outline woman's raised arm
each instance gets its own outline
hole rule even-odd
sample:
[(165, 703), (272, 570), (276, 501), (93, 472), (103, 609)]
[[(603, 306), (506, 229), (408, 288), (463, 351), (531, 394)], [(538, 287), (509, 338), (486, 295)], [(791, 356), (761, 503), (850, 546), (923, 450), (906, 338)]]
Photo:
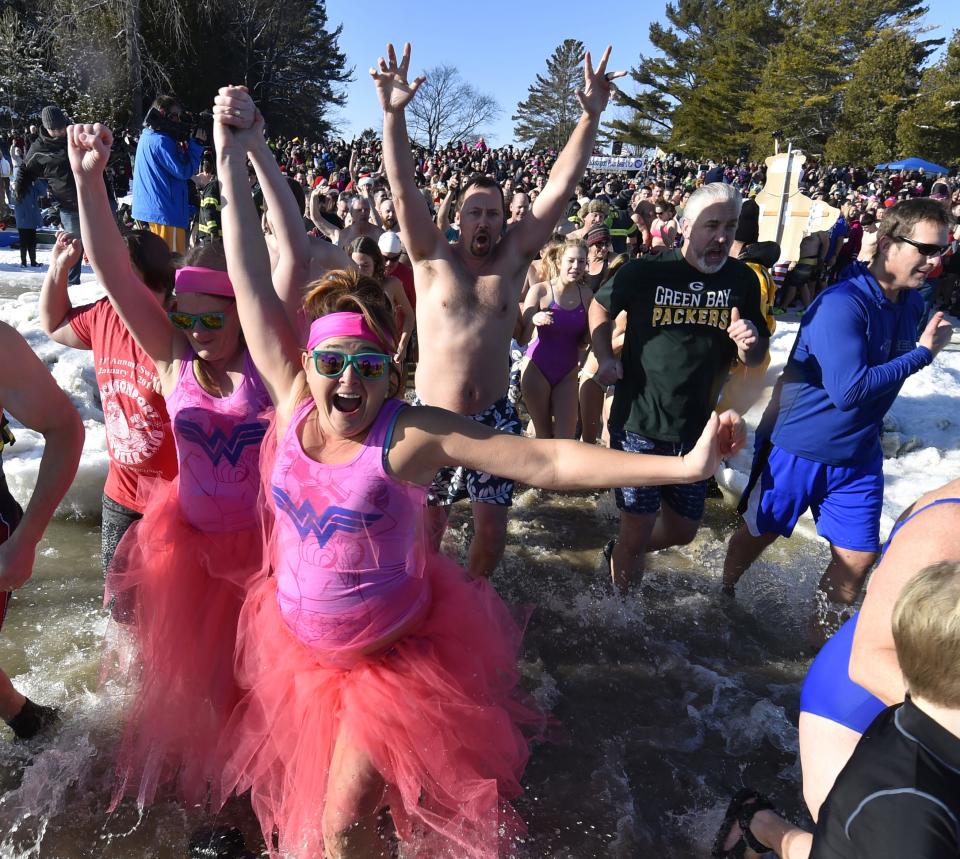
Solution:
[(77, 188), (82, 239), (87, 256), (119, 315), (138, 343), (157, 366), (162, 377), (174, 359), (174, 332), (165, 311), (133, 270), (128, 253), (110, 208), (103, 174), (110, 156), (113, 137), (109, 128), (98, 123), (91, 125), (72, 125), (67, 128), (68, 152)]
[(254, 126), (246, 136), (249, 148), (247, 153), (253, 165), (262, 190), (278, 254), (272, 277), (274, 288), (285, 308), (288, 318), (298, 332), (303, 326), (302, 310), (303, 290), (309, 278), (310, 266), (310, 253), (309, 240), (303, 222), (303, 214), (263, 134), (263, 123), (258, 111)]
[(247, 346), (275, 404), (279, 405), (288, 401), (301, 373), (300, 344), (282, 302), (272, 287), (270, 259), (247, 181), (247, 151), (258, 135), (262, 140), (262, 118), (246, 91), (239, 88), (224, 87), (215, 100), (214, 137), (221, 190), (221, 212), (224, 247), (229, 276), (234, 288), (238, 313)]

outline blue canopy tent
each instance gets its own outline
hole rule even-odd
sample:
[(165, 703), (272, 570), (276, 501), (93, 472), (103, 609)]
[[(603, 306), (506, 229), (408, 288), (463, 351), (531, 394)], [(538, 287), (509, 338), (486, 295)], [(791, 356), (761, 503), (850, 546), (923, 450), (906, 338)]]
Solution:
[(911, 157), (897, 161), (877, 165), (875, 170), (899, 170), (903, 169), (912, 170), (923, 170), (929, 173), (946, 174), (950, 173), (948, 169), (939, 165), (915, 157)]

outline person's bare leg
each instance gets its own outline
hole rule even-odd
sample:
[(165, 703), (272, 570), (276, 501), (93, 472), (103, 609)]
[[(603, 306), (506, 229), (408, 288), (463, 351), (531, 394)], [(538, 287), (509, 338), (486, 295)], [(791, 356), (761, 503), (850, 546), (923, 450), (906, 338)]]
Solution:
[(601, 442), (603, 446), (610, 448), (609, 421), (613, 400), (613, 395), (605, 392), (601, 423), (602, 428), (601, 435)]
[(575, 370), (553, 388), (551, 395), (551, 408), (553, 415), (553, 437), (560, 439), (575, 439), (578, 413), (578, 395)]
[(366, 754), (351, 744), (346, 737), (345, 730), (341, 730), (333, 752), (322, 821), (325, 856), (329, 859), (370, 859), (374, 857), (388, 857), (390, 848), (380, 832), (378, 814), (384, 798), (386, 785)]
[(551, 438), (553, 434), (552, 420), (550, 412), (551, 390), (549, 383), (541, 372), (531, 360), (525, 359), (521, 374), (521, 389), (524, 403), (533, 423), (536, 437), (543, 439)]
[(831, 545), (831, 560), (819, 583), (818, 587), (831, 602), (849, 605), (853, 603), (859, 594), (867, 574), (878, 557), (878, 553), (851, 550)]
[(861, 737), (859, 733), (843, 725), (820, 716), (801, 711), (799, 719), (799, 740), (804, 799), (813, 820), (817, 822), (820, 809), (840, 772), (848, 761)]
[(694, 520), (682, 516), (672, 509), (668, 504), (664, 503), (658, 515), (652, 532), (648, 541), (646, 551), (651, 552), (676, 546), (687, 545), (694, 539), (700, 526), (701, 520)]
[(854, 602), (859, 594), (866, 576), (877, 557), (877, 553), (857, 551), (831, 546), (831, 560), (818, 585), (818, 596), (810, 625), (810, 641), (816, 647), (821, 647), (837, 629), (844, 619), (844, 610)]
[(726, 593), (732, 594), (737, 583), (744, 573), (759, 557), (762, 552), (778, 538), (778, 534), (763, 534), (758, 537), (751, 534), (746, 524), (741, 524), (728, 543), (727, 551), (724, 561), (722, 587)]
[(474, 535), (470, 546), (469, 559), (469, 573), (475, 578), (490, 576), (502, 558), (505, 549), (508, 513), (510, 508), (503, 505), (480, 503), (473, 503)]
[(579, 402), (581, 426), (581, 441), (590, 444), (595, 444), (602, 431), (602, 416), (604, 401), (604, 389), (592, 379), (584, 379), (579, 386)]
[(756, 813), (751, 824), (751, 831), (761, 842), (771, 847), (780, 859), (808, 859), (812, 850), (813, 834), (790, 823), (769, 809)]
[(447, 527), (450, 509), (449, 505), (441, 506), (428, 506), (426, 513), (426, 522), (427, 534), (430, 544), (434, 551), (439, 552), (443, 536)]
[(639, 583), (644, 571), (644, 556), (657, 519), (657, 514), (633, 514), (621, 510), (618, 536), (611, 557), (611, 570), (612, 580), (621, 593), (625, 593), (631, 585)]
[(21, 711), (26, 701), (26, 697), (17, 691), (13, 686), (7, 674), (0, 668), (0, 719), (7, 721), (17, 716)]

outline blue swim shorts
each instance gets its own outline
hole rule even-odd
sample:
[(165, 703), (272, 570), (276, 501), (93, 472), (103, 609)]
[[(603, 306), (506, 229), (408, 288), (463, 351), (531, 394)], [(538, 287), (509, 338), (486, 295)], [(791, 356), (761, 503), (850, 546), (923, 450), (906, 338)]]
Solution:
[(741, 509), (750, 533), (754, 535), (773, 534), (789, 537), (801, 515), (809, 508), (815, 520), (818, 534), (835, 546), (853, 551), (876, 552), (880, 550), (879, 530), (883, 496), (882, 456), (861, 467), (833, 466), (789, 453), (774, 445), (759, 444), (747, 490), (741, 500)]

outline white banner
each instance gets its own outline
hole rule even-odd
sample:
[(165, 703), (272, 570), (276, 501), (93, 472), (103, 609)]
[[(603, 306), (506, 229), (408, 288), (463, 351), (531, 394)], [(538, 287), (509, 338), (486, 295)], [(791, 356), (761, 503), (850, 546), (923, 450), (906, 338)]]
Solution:
[(587, 169), (603, 172), (620, 171), (637, 171), (643, 169), (644, 165), (644, 158), (635, 156), (593, 156), (588, 160)]

